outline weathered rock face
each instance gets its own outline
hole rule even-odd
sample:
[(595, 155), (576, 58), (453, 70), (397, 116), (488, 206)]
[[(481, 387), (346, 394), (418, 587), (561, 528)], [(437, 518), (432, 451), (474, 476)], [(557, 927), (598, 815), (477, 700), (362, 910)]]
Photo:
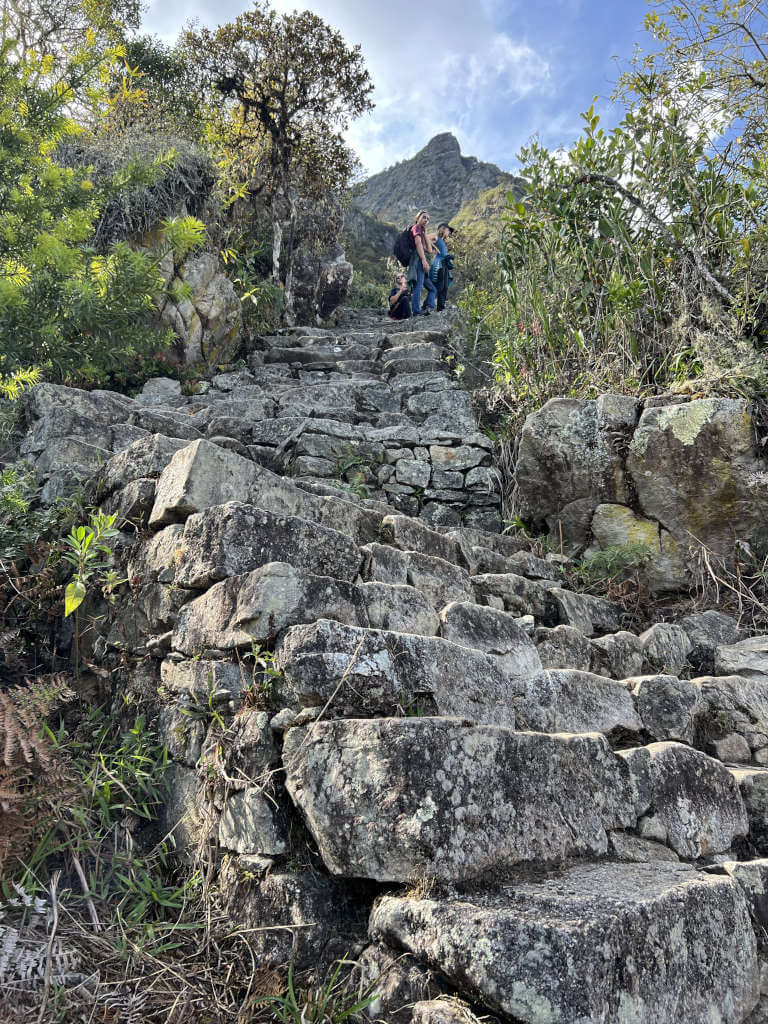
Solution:
[(551, 733), (580, 733), (594, 731), (609, 734), (620, 732), (640, 733), (642, 724), (634, 705), (631, 693), (622, 683), (586, 672), (569, 669), (555, 669), (538, 673), (526, 683), (524, 696), (517, 701), (518, 712), (525, 727)]
[(761, 537), (766, 524), (758, 510), (768, 491), (768, 480), (756, 455), (753, 427), (747, 401), (713, 398), (693, 401), (685, 404), (645, 410), (629, 447), (627, 466), (635, 487), (640, 508), (678, 538), (689, 535), (718, 552), (727, 553), (736, 538), (747, 539)]
[(545, 523), (554, 532), (557, 523), (562, 525), (564, 542), (578, 545), (585, 541), (594, 509), (605, 502), (626, 502), (629, 494), (626, 478), (619, 452), (621, 444), (628, 442), (637, 421), (638, 403), (620, 396), (603, 396), (599, 402), (573, 399), (552, 399), (540, 410), (527, 418), (520, 437), (520, 445), (515, 472), (516, 502), (521, 515)]
[(332, 717), (390, 716), (401, 712), (457, 716), (479, 723), (515, 727), (514, 703), (516, 688), (493, 659), (479, 651), (439, 638), (344, 626), (336, 622), (322, 619), (311, 626), (297, 626), (287, 632), (278, 650), (276, 665), (283, 672), (299, 706), (327, 706)]
[[(366, 331), (299, 329), (255, 340), (247, 364), (216, 374), (191, 397), (174, 381), (155, 379), (135, 398), (44, 386), (28, 396), (24, 455), (51, 496), (103, 463), (98, 482), (109, 508), (135, 517), (118, 539), (119, 570), (127, 577), (109, 625), (96, 624), (92, 656), (153, 710), (152, 728), (168, 752), (170, 790), (159, 826), (173, 830), (182, 856), (205, 855), (233, 927), (245, 927), (258, 962), (318, 967), (347, 952), (357, 960), (372, 902), (380, 895), (381, 929), (361, 959), (368, 982), (393, 958), (373, 1013), (395, 1024), (464, 1020), (467, 1007), (434, 997), (454, 994), (514, 1021), (606, 1023), (743, 1021), (754, 997), (754, 929), (761, 929), (764, 867), (738, 864), (703, 877), (678, 863), (768, 854), (768, 721), (764, 637), (750, 640), (721, 612), (707, 612), (628, 633), (623, 606), (575, 589), (568, 557), (553, 551), (539, 558), (525, 535), (499, 535), (501, 500), (490, 441), (478, 432), (469, 397), (445, 371), (446, 337), (442, 331), (409, 331), (369, 318)], [(582, 496), (568, 505), (569, 521), (610, 547), (618, 521), (645, 529), (666, 550), (673, 533), (635, 507), (625, 451), (638, 431), (636, 402), (608, 396), (595, 403), (566, 403), (547, 412), (553, 433), (544, 435)], [(428, 879), (441, 883), (441, 900), (386, 894), (386, 886)], [(558, 490), (548, 461), (531, 451), (536, 431), (530, 429), (526, 459), (541, 470), (540, 488)], [(574, 416), (574, 431), (564, 442), (556, 432)], [(580, 856), (601, 861), (569, 867)]]
[(353, 267), (342, 251), (338, 250), (321, 259), (304, 253), (298, 257), (294, 269), (294, 281), (295, 293), (294, 306), (297, 319), (300, 323), (310, 324), (319, 323), (328, 318), (346, 298), (353, 275)]
[(758, 961), (744, 897), (731, 879), (700, 874), (678, 864), (589, 865), (571, 869), (555, 880), (507, 886), (502, 895), (490, 892), (450, 901), (386, 897), (373, 909), (370, 934), (408, 950), (431, 963), (462, 989), (477, 992), (485, 1004), (512, 1019), (530, 1024), (567, 1021), (571, 1024), (613, 1024), (622, 1020), (640, 1024), (670, 1024), (707, 1020), (738, 1024), (757, 1003), (759, 992)]
[(208, 252), (199, 256), (191, 257), (178, 267), (174, 267), (172, 253), (167, 257), (163, 268), (168, 282), (180, 289), (185, 285), (190, 295), (178, 301), (168, 298), (160, 312), (161, 323), (172, 328), (178, 339), (182, 362), (188, 365), (205, 362), (211, 365), (231, 362), (238, 356), (241, 346), (242, 306), (232, 283), (220, 270), (216, 256)]
[(700, 542), (727, 558), (737, 538), (759, 543), (765, 540), (767, 527), (760, 511), (768, 494), (768, 474), (760, 458), (748, 404), (742, 400), (711, 398), (639, 410), (639, 404), (615, 395), (594, 400), (554, 399), (528, 418), (522, 431), (515, 475), (515, 499), (520, 515), (546, 527), (573, 549), (584, 548), (590, 538), (597, 548), (642, 544), (651, 556), (644, 575), (655, 590), (675, 590), (689, 580), (689, 547)]
[(664, 842), (683, 857), (695, 858), (728, 850), (735, 839), (748, 833), (747, 813), (732, 775), (724, 765), (702, 753), (680, 744), (659, 742), (620, 753), (630, 767), (637, 795), (636, 809), (641, 818), (637, 826), (642, 836)]
[[(606, 829), (633, 824), (634, 813), (628, 772), (600, 735), (551, 736), (489, 727), (467, 727), (455, 719), (426, 718), (323, 722), (304, 730), (292, 729), (285, 738), (284, 759), (288, 791), (303, 813), (327, 865), (335, 875), (404, 882), (426, 874), (442, 881), (461, 881), (519, 863), (607, 851)], [(536, 802), (545, 799), (553, 810), (544, 818), (536, 814)]]

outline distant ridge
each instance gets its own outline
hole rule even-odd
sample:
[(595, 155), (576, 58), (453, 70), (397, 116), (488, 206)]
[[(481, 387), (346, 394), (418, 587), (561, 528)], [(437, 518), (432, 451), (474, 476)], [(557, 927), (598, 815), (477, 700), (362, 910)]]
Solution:
[(464, 204), (476, 198), (481, 191), (503, 184), (522, 192), (522, 180), (502, 170), (493, 164), (480, 161), (474, 157), (462, 156), (458, 140), (450, 133), (441, 133), (432, 138), (414, 157), (400, 162), (360, 183), (353, 191), (352, 201), (359, 209), (380, 219), (397, 225), (406, 224), (421, 207), (429, 210), (433, 227), (442, 220), (449, 221)]

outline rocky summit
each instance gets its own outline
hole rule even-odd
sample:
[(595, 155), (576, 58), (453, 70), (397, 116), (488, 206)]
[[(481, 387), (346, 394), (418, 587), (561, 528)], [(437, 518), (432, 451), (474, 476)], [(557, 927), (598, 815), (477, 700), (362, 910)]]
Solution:
[(522, 191), (521, 180), (491, 164), (461, 154), (458, 140), (450, 133), (443, 133), (435, 136), (414, 156), (368, 178), (353, 190), (353, 206), (386, 222), (405, 225), (419, 208), (429, 209), (434, 227), (442, 220), (449, 221), (465, 203), (475, 199), (480, 192), (501, 184)]
[[(393, 325), (374, 312), (343, 311), (336, 329), (295, 328), (255, 339), (246, 358), (185, 395), (175, 380), (151, 379), (135, 397), (40, 384), (26, 396), (21, 450), (49, 501), (77, 486), (92, 487), (123, 524), (118, 554), (128, 585), (114, 616), (101, 618), (88, 657), (112, 668), (114, 683), (148, 701), (170, 761), (162, 827), (173, 832), (179, 857), (204, 860), (228, 930), (246, 928), (257, 966), (317, 967), (348, 953), (373, 995), (369, 1016), (395, 1024), (449, 1024), (487, 1014), (512, 1024), (760, 1024), (768, 981), (768, 638), (749, 636), (721, 609), (697, 610), (632, 630), (619, 604), (579, 589), (569, 553), (646, 535), (657, 552), (651, 582), (663, 593), (686, 585), (691, 568), (684, 539), (694, 531), (724, 553), (731, 526), (748, 536), (764, 528), (763, 481), (748, 408), (735, 398), (646, 405), (620, 396), (554, 400), (526, 421), (514, 479), (518, 509), (550, 529), (557, 544), (534, 547), (527, 535), (502, 533), (501, 474), (494, 449), (453, 369), (456, 352), (445, 317)], [(465, 180), (486, 170), (462, 163), (454, 140), (439, 136), (424, 152), (453, 154)], [(697, 502), (684, 498), (695, 478)]]

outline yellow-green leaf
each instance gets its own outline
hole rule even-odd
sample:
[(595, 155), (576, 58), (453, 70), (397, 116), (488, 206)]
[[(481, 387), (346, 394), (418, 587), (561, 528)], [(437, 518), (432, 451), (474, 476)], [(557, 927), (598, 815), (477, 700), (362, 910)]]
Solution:
[(86, 587), (82, 582), (74, 580), (68, 584), (65, 590), (65, 618), (73, 612), (80, 606), (86, 595)]

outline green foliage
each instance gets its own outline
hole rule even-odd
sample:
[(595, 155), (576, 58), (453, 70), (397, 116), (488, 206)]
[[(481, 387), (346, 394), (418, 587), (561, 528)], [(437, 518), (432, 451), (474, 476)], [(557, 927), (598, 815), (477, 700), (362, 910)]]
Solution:
[[(154, 255), (134, 250), (124, 240), (100, 252), (95, 234), (102, 209), (119, 193), (163, 175), (174, 155), (166, 153), (145, 167), (139, 161), (123, 167), (112, 179), (95, 175), (91, 164), (64, 165), (57, 154), (84, 131), (70, 113), (82, 98), (95, 103), (100, 80), (109, 80), (123, 51), (118, 47), (100, 52), (90, 37), (80, 50), (62, 55), (30, 51), (15, 60), (13, 40), (0, 44), (0, 343), (8, 370), (34, 362), (48, 377), (75, 382), (106, 381), (133, 372), (137, 363), (163, 348), (169, 337), (153, 325), (155, 297), (164, 292), (159, 267), (163, 247)], [(182, 247), (192, 233), (203, 230), (185, 218), (183, 224), (169, 226), (173, 247)]]
[[(522, 413), (556, 393), (587, 395), (599, 390), (635, 391), (682, 387), (687, 378), (699, 378), (697, 388), (726, 388), (750, 395), (761, 391), (767, 381), (761, 349), (768, 344), (768, 234), (764, 227), (768, 210), (764, 149), (756, 146), (756, 124), (764, 124), (763, 93), (746, 87), (747, 73), (768, 71), (759, 43), (767, 37), (765, 18), (752, 3), (740, 2), (721, 6), (703, 5), (690, 11), (673, 3), (658, 3), (666, 17), (649, 19), (649, 27), (668, 45), (652, 57), (639, 56), (621, 83), (626, 112), (616, 129), (604, 130), (593, 105), (583, 115), (583, 133), (567, 151), (551, 152), (534, 140), (519, 154), (528, 190), (523, 202), (509, 192), (501, 249), (502, 286), (473, 318), (494, 348), (495, 371), (507, 404)], [(720, 91), (731, 72), (741, 83), (740, 101), (729, 109)], [(685, 38), (696, 35), (695, 58), (682, 60)], [(738, 135), (741, 123), (754, 125), (751, 135)]]
[(221, 258), (243, 304), (243, 326), (252, 335), (265, 334), (277, 329), (284, 304), (284, 291), (265, 278), (269, 264), (264, 245), (240, 236), (239, 246), (222, 249)]
[(355, 274), (345, 304), (354, 308), (385, 308), (388, 294), (387, 288), (376, 281), (363, 279), (356, 269)]
[(263, 1000), (272, 1007), (274, 1019), (282, 1024), (308, 1024), (312, 1022), (319, 1024), (340, 1024), (344, 1021), (357, 1019), (364, 1020), (363, 1011), (377, 998), (377, 994), (369, 989), (361, 995), (357, 995), (350, 989), (349, 980), (342, 972), (346, 965), (344, 958), (336, 966), (324, 983), (314, 988), (297, 991), (295, 986), (293, 960), (289, 965), (286, 993), (281, 996), (269, 997)]
[(270, 651), (254, 641), (252, 641), (251, 649), (243, 655), (243, 660), (250, 660), (252, 664), (253, 695), (259, 705), (269, 708), (273, 707), (274, 702), (275, 688), (282, 675), (281, 671), (276, 667), (274, 652)]
[(113, 718), (102, 709), (92, 709), (74, 733), (63, 722), (45, 731), (60, 761), (68, 766), (68, 784), (60, 795), (59, 814), (28, 863), (22, 884), (29, 887), (56, 863), (78, 861), (88, 890), (82, 894), (105, 916), (120, 926), (127, 954), (131, 945), (151, 945), (155, 954), (166, 952), (180, 943), (169, 937), (177, 927), (175, 921), (198, 882), (197, 875), (179, 884), (172, 880), (168, 862), (169, 848), (165, 843), (137, 848), (132, 832), (155, 821), (166, 794), (167, 754), (140, 714), (128, 729), (116, 730)]
[(646, 544), (631, 542), (626, 544), (607, 547), (588, 556), (581, 561), (574, 570), (576, 577), (580, 584), (587, 587), (604, 589), (611, 584), (623, 580), (633, 571), (643, 567), (652, 559), (652, 551)]
[[(286, 315), (292, 314), (292, 273), (301, 198), (315, 199), (344, 193), (355, 161), (342, 135), (350, 120), (369, 109), (372, 86), (358, 47), (348, 47), (342, 36), (311, 11), (278, 14), (257, 1), (252, 8), (213, 32), (207, 29), (186, 32), (184, 46), (195, 55), (209, 89), (211, 110), (225, 98), (224, 106), (212, 120), (212, 136), (225, 144), (220, 164), (230, 179), (229, 191), (232, 203), (262, 191), (269, 200), (272, 224), (272, 275), (275, 286), (286, 281)], [(281, 275), (281, 254), (286, 249), (285, 274)]]
[(60, 508), (54, 506), (45, 508), (38, 505), (39, 487), (31, 474), (24, 464), (7, 466), (0, 470), (0, 558), (13, 561), (23, 558), (39, 542), (40, 538), (55, 530), (62, 516)]
[(110, 542), (120, 534), (114, 526), (117, 518), (117, 513), (107, 515), (99, 509), (92, 513), (89, 526), (73, 526), (70, 533), (65, 539), (64, 559), (74, 567), (75, 571), (65, 591), (65, 617), (73, 613), (81, 605), (87, 594), (88, 584), (94, 576), (101, 583), (104, 595), (113, 600), (113, 591), (118, 582), (117, 576), (111, 566), (113, 551)]

